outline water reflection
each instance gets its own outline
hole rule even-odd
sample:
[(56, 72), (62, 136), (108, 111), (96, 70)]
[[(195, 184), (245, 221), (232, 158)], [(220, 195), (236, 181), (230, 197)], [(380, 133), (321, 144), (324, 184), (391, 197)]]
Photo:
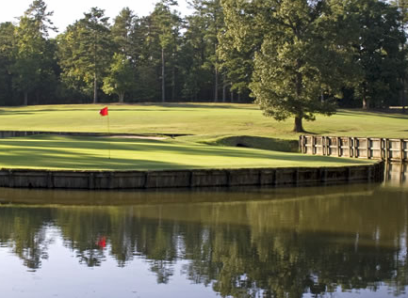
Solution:
[(385, 182), (388, 186), (401, 187), (408, 187), (408, 163), (390, 163), (386, 164), (386, 169)]
[[(256, 189), (215, 191), (127, 192), (63, 192), (28, 190), (1, 190), (3, 204), (0, 208), (0, 248), (12, 253), (14, 259), (18, 257), (24, 266), (40, 276), (45, 263), (62, 261), (51, 257), (62, 248), (55, 244), (60, 242), (82, 268), (77, 274), (85, 279), (90, 268), (108, 268), (112, 259), (119, 268), (126, 269), (141, 260), (155, 276), (156, 284), (171, 285), (181, 279), (211, 287), (213, 292), (225, 297), (301, 297), (307, 295), (315, 296), (335, 292), (341, 297), (341, 291), (364, 289), (373, 292), (386, 287), (385, 295), (404, 295), (408, 282), (407, 248), (408, 244), (408, 190), (403, 187), (396, 188), (394, 179), (382, 185), (359, 185), (340, 187), (293, 189)], [(39, 204), (48, 201), (48, 205), (28, 205), (27, 202)], [(99, 205), (95, 202), (110, 202), (110, 206)]]

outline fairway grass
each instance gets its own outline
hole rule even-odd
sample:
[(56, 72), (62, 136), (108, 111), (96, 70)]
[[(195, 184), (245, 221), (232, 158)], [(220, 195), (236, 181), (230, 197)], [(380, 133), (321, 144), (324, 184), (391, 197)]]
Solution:
[(218, 146), (212, 146), (170, 139), (166, 140), (150, 140), (94, 137), (68, 137), (60, 136), (40, 135), (36, 136), (0, 139), (0, 168), (27, 169), (74, 170), (165, 170), (188, 169), (219, 169), (252, 168), (308, 167), (330, 167), (366, 164), (370, 161), (324, 157), (246, 148)]
[[(125, 133), (159, 135), (189, 135), (182, 138), (195, 142), (206, 142), (213, 141), (218, 144), (220, 139), (233, 136), (252, 136), (292, 140), (298, 140), (299, 133), (292, 133), (293, 119), (281, 122), (263, 116), (257, 105), (251, 104), (140, 104), (128, 105), (109, 104), (110, 133)], [(107, 132), (107, 117), (100, 117), (99, 110), (105, 106), (101, 104), (93, 105), (64, 105), (34, 106), (0, 109), (0, 130), (17, 130), (24, 131), (28, 130), (49, 131), (84, 132)], [(402, 138), (408, 137), (408, 116), (401, 114), (391, 114), (376, 112), (366, 112), (359, 110), (339, 110), (337, 114), (330, 117), (317, 115), (317, 120), (313, 122), (304, 122), (304, 127), (308, 133), (319, 135), (326, 135), (364, 137)]]

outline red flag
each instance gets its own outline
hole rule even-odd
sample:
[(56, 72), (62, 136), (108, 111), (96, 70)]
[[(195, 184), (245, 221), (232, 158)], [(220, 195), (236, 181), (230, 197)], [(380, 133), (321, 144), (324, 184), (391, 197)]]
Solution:
[(106, 238), (107, 237), (103, 236), (99, 238), (97, 242), (98, 247), (101, 248), (105, 248), (106, 246)]
[(101, 116), (108, 116), (108, 107), (104, 107), (106, 108), (101, 109), (99, 113), (100, 113)]

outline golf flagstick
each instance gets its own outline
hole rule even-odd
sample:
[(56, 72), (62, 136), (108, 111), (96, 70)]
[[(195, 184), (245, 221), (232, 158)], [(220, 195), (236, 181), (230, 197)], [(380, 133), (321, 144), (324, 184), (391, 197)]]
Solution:
[(101, 109), (99, 113), (102, 117), (107, 116), (107, 122), (108, 138), (108, 157), (110, 160), (111, 156), (111, 151), (110, 147), (111, 147), (109, 136), (110, 138), (110, 125), (109, 116), (108, 107), (104, 107), (106, 108)]

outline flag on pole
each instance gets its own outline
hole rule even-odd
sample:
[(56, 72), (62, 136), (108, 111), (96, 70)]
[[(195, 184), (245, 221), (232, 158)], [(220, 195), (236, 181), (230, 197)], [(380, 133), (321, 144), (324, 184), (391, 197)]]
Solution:
[(108, 107), (104, 107), (106, 108), (101, 109), (99, 113), (100, 113), (101, 116), (108, 116)]
[[(107, 116), (107, 123), (108, 137), (110, 134), (110, 127), (109, 120), (108, 107), (105, 107), (99, 111), (99, 114), (102, 116)], [(110, 140), (108, 143), (108, 155), (109, 159), (111, 158), (110, 149)]]

